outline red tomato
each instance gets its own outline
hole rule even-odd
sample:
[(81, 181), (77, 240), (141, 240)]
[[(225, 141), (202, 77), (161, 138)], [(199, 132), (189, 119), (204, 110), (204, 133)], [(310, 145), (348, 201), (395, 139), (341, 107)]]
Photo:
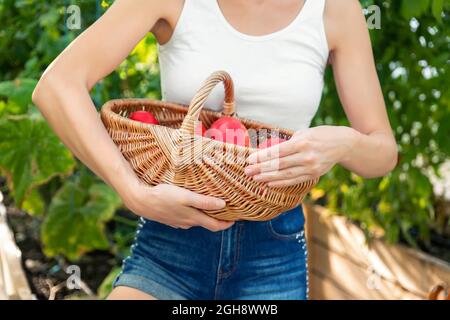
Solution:
[(147, 111), (136, 111), (132, 113), (131, 114), (129, 118), (132, 120), (144, 123), (151, 124), (156, 124), (157, 126), (158, 122), (157, 120), (153, 115), (153, 114)]
[(238, 119), (230, 117), (222, 117), (214, 122), (211, 126), (207, 131), (206, 136), (212, 139), (224, 142), (238, 145), (243, 146), (250, 146), (250, 137), (248, 132), (246, 128)]
[(259, 144), (258, 149), (264, 149), (287, 141), (286, 139), (275, 137), (271, 138), (269, 138), (265, 140)]

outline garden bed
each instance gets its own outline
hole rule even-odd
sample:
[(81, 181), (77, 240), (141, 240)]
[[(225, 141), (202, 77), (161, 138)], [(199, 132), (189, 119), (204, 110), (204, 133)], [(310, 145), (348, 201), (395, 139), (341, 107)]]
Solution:
[(305, 207), (307, 219), (307, 230), (309, 249), (310, 283), (311, 299), (426, 299), (430, 291), (439, 284), (450, 286), (450, 264), (420, 251), (401, 245), (389, 245), (380, 239), (374, 239), (367, 243), (364, 232), (352, 222), (343, 217), (333, 215), (324, 207), (309, 205)]
[[(93, 299), (97, 298), (97, 291), (102, 282), (116, 264), (115, 257), (110, 253), (103, 251), (92, 252), (86, 255), (79, 261), (72, 263), (63, 258), (48, 258), (42, 251), (39, 235), (40, 225), (39, 219), (31, 216), (22, 211), (9, 207), (8, 210), (8, 216), (9, 224), (14, 231), (16, 242), (22, 252), (22, 261), (28, 282), (34, 295), (39, 299)], [(70, 275), (64, 271), (71, 264), (75, 264), (80, 267), (83, 284), (82, 289), (78, 290), (69, 290), (65, 284)]]
[[(127, 210), (117, 210), (115, 217), (105, 225), (110, 245), (107, 250), (98, 250), (83, 254), (79, 260), (71, 261), (60, 255), (51, 258), (45, 255), (42, 245), (41, 229), (44, 216), (40, 215), (34, 216), (16, 208), (7, 188), (4, 177), (0, 177), (0, 189), (4, 196), (4, 203), (6, 207), (8, 224), (13, 232), (15, 241), (21, 252), (22, 258), (22, 267), (33, 295), (38, 299), (94, 299), (103, 298), (108, 294), (114, 274), (124, 257), (128, 254), (130, 246), (134, 237), (134, 231), (137, 224), (137, 218)], [(66, 272), (67, 267), (75, 265), (80, 269), (81, 289), (68, 289), (65, 283), (71, 275)]]

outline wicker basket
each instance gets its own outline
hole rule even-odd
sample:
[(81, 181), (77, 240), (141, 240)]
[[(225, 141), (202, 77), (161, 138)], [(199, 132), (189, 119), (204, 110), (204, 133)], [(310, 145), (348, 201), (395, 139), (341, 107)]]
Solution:
[[(206, 210), (205, 213), (218, 219), (231, 221), (242, 220), (265, 221), (273, 218), (283, 212), (299, 205), (304, 197), (318, 181), (318, 178), (297, 185), (279, 188), (269, 188), (266, 184), (256, 182), (245, 174), (246, 160), (253, 148), (235, 145), (196, 136), (193, 131), (199, 119), (207, 128), (217, 119), (223, 116), (234, 116), (234, 92), (232, 80), (227, 72), (220, 71), (212, 74), (204, 83), (193, 99), (189, 106), (145, 99), (126, 99), (109, 101), (102, 107), (101, 118), (108, 132), (124, 156), (130, 163), (139, 178), (147, 184), (152, 186), (163, 183), (179, 186), (201, 194), (217, 197), (226, 201), (226, 207), (222, 210)], [(240, 119), (243, 124), (254, 133), (251, 137), (253, 145), (275, 133), (284, 138), (290, 138), (293, 132), (277, 128), (250, 120)], [(202, 109), (207, 98), (215, 86), (220, 82), (224, 82), (225, 98), (223, 112), (220, 113)], [(129, 114), (137, 110), (148, 110), (159, 120), (159, 125), (145, 124), (128, 119)]]

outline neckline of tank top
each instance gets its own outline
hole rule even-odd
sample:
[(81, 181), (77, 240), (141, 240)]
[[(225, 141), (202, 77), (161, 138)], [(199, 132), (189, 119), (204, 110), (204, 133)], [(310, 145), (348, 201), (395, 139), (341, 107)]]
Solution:
[(262, 35), (252, 35), (241, 32), (232, 25), (228, 21), (219, 5), (218, 0), (209, 0), (213, 2), (214, 9), (219, 19), (230, 32), (236, 36), (242, 39), (250, 41), (263, 41), (270, 40), (285, 33), (286, 33), (296, 26), (306, 15), (309, 8), (310, 2), (315, 0), (305, 0), (303, 6), (293, 20), (286, 26), (274, 32)]

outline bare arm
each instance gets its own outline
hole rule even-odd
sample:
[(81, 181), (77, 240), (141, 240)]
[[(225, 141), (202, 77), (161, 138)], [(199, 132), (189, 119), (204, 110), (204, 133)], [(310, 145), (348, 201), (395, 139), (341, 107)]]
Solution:
[[(117, 1), (102, 17), (75, 40), (49, 67), (44, 73), (33, 94), (33, 100), (56, 133), (75, 155), (92, 170), (118, 191), (127, 183), (118, 183), (124, 179), (132, 179), (130, 168), (109, 136), (101, 122), (89, 94), (89, 90), (101, 79), (114, 70), (126, 57), (134, 47), (146, 34), (162, 13), (154, 3), (156, 1)], [(140, 6), (145, 6), (146, 10), (136, 10), (138, 2)], [(141, 16), (134, 19), (123, 19), (136, 14)], [(145, 11), (149, 12), (144, 18)]]
[(328, 18), (327, 30), (332, 48), (332, 63), (334, 76), (341, 102), (351, 125), (354, 130), (350, 137), (353, 141), (353, 146), (339, 164), (364, 177), (372, 177), (381, 176), (387, 173), (395, 167), (397, 160), (397, 148), (387, 114), (385, 104), (375, 66), (368, 29), (359, 2), (355, 0), (328, 1), (328, 7), (326, 11)]
[[(141, 39), (151, 30), (158, 20), (170, 14), (172, 1), (144, 0), (116, 0), (110, 9), (94, 24), (79, 36), (49, 67), (43, 75), (33, 94), (33, 100), (53, 129), (71, 151), (86, 165), (119, 193), (127, 206), (139, 215), (178, 227), (188, 228), (194, 225), (200, 225), (216, 230), (229, 226), (206, 216), (196, 209), (220, 208), (224, 206), (224, 201), (212, 198), (201, 196), (184, 189), (163, 185), (152, 188), (146, 188), (139, 181), (129, 165), (111, 139), (102, 123), (89, 94), (89, 90), (101, 79), (109, 74), (122, 62)], [(170, 193), (172, 204), (167, 203)]]
[(271, 186), (276, 187), (291, 185), (324, 175), (336, 164), (340, 164), (349, 170), (363, 177), (368, 178), (383, 176), (395, 167), (397, 160), (397, 147), (388, 118), (385, 104), (375, 67), (371, 45), (366, 23), (359, 2), (355, 0), (328, 0), (324, 16), (334, 75), (342, 105), (352, 127), (321, 126), (297, 132), (290, 140), (277, 146), (260, 151), (250, 156), (249, 161), (251, 165), (245, 171), (257, 181), (266, 182)]

